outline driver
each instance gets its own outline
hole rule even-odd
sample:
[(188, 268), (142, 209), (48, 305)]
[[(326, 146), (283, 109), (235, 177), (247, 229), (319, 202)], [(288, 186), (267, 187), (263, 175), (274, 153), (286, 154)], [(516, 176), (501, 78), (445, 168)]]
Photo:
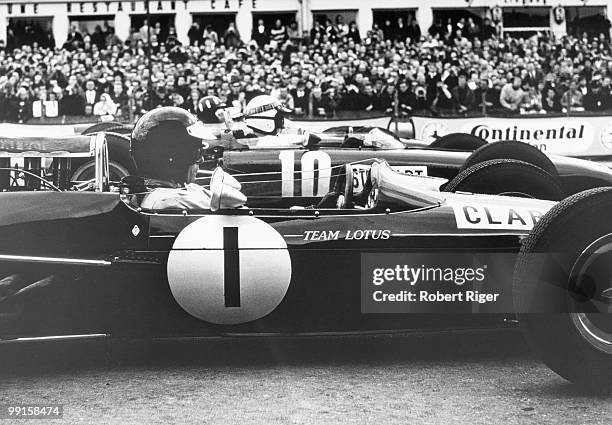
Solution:
[(279, 100), (272, 96), (268, 95), (261, 95), (253, 98), (246, 105), (244, 114), (247, 127), (258, 135), (278, 135), (281, 131), (285, 129), (285, 118), (292, 111), (282, 105)]
[(128, 177), (132, 186), (138, 181), (137, 185), (148, 191), (140, 205), (143, 209), (209, 209), (211, 196), (209, 191), (194, 183), (199, 163), (202, 159), (202, 149), (209, 146), (202, 141), (214, 137), (194, 115), (179, 107), (162, 107), (147, 112), (136, 123), (131, 135), (131, 153), (136, 164), (140, 178)]

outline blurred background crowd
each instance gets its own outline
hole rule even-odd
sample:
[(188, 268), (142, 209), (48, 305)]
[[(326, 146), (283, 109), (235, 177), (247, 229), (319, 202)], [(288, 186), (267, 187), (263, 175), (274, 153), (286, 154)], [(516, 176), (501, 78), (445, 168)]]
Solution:
[(178, 41), (174, 27), (163, 28), (159, 23), (133, 28), (128, 39), (120, 40), (110, 25), (97, 26), (92, 33), (82, 33), (72, 26), (65, 45), (56, 49), (52, 34), (34, 26), (10, 28), (6, 45), (0, 43), (0, 121), (25, 122), (34, 117), (77, 116), (111, 116), (124, 121), (132, 121), (147, 110), (160, 106), (174, 105), (193, 111), (202, 96), (215, 95), (228, 104), (241, 109), (253, 97), (263, 93), (275, 96), (299, 117), (332, 117), (350, 111), (354, 114), (393, 114), (401, 116), (416, 114), (536, 114), (612, 110), (612, 57), (607, 20), (596, 33), (555, 37), (542, 33), (527, 38), (501, 36), (499, 30), (487, 18), (478, 26), (472, 19), (443, 22), (439, 19), (423, 34), (415, 19), (386, 20), (381, 26), (375, 24), (362, 38), (355, 22), (345, 22), (339, 14), (334, 21), (317, 22), (309, 32), (299, 32), (296, 23), (278, 20), (268, 28), (261, 19), (254, 27), (248, 44), (232, 22), (222, 34), (195, 21), (189, 31), (189, 46)]

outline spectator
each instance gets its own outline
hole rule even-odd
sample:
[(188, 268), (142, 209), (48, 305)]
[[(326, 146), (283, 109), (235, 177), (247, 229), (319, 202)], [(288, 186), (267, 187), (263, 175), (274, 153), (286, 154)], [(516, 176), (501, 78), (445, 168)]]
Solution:
[(411, 18), (410, 17), (408, 26), (406, 31), (408, 39), (409, 37), (410, 39), (412, 44), (414, 44), (421, 40), (421, 31), (417, 21)]
[(452, 95), (455, 106), (455, 111), (460, 114), (464, 114), (471, 110), (475, 102), (474, 94), (472, 90), (468, 87), (467, 82), (467, 76), (465, 72), (461, 72), (458, 77), (458, 82), (456, 87), (451, 90)]
[(190, 46), (198, 45), (201, 43), (202, 39), (202, 31), (199, 23), (196, 19), (191, 25), (188, 31), (187, 35), (189, 39), (189, 42)]
[(83, 37), (81, 33), (77, 30), (77, 26), (74, 24), (72, 24), (66, 41), (64, 44), (64, 48), (69, 51), (78, 49), (78, 48), (82, 47), (83, 41)]
[(199, 115), (199, 110), (200, 92), (195, 88), (193, 88), (190, 93), (189, 97), (184, 102), (182, 107), (184, 108), (196, 116)]
[(408, 32), (407, 27), (402, 17), (398, 17), (397, 20), (396, 25), (394, 29), (394, 36), (395, 40), (397, 40), (402, 41), (406, 39)]
[(265, 27), (263, 19), (259, 19), (257, 25), (253, 29), (253, 33), (251, 38), (256, 42), (259, 48), (263, 48), (270, 40), (267, 29)]
[(521, 114), (527, 114), (540, 113), (544, 112), (542, 100), (542, 95), (534, 84), (528, 83), (526, 85), (527, 89), (524, 94), (519, 109)]
[(225, 47), (229, 49), (232, 48), (236, 48), (240, 46), (241, 42), (241, 38), (239, 33), (236, 27), (234, 22), (230, 22), (227, 30), (224, 32), (223, 37)]
[(91, 44), (96, 46), (99, 49), (103, 49), (106, 45), (105, 35), (102, 31), (102, 29), (100, 25), (96, 25), (94, 32), (91, 36)]
[(475, 102), (474, 104), (475, 108), (478, 112), (485, 113), (493, 109), (498, 106), (498, 102), (500, 95), (494, 89), (489, 87), (490, 81), (486, 78), (482, 78), (479, 82), (479, 87), (475, 90), (474, 95)]
[(374, 111), (374, 110), (378, 109), (378, 99), (373, 90), (373, 87), (369, 82), (364, 85), (363, 93), (361, 97), (360, 104), (360, 110), (368, 112)]
[(116, 113), (117, 109), (117, 105), (113, 102), (109, 94), (104, 93), (100, 96), (100, 100), (94, 105), (93, 114), (97, 116), (105, 116), (109, 115), (112, 116)]
[(287, 108), (292, 111), (296, 110), (295, 109), (295, 105), (293, 97), (289, 92), (290, 91), (286, 88), (288, 87), (283, 87), (280, 89), (280, 93), (278, 97), (279, 101)]
[(299, 116), (310, 115), (309, 102), (310, 93), (305, 86), (304, 82), (301, 81), (297, 83), (296, 88), (292, 89), (290, 92), (294, 102), (294, 115)]
[(296, 21), (292, 21), (287, 29), (287, 36), (290, 41), (295, 44), (299, 44), (301, 42), (302, 38)]
[(114, 27), (109, 26), (106, 32), (105, 41), (105, 47), (110, 48), (114, 46), (118, 46), (122, 45), (122, 41), (116, 36)]
[(171, 106), (178, 107), (183, 107), (184, 103), (184, 98), (179, 94), (175, 92), (170, 94)]
[(506, 110), (510, 112), (517, 112), (522, 101), (524, 93), (521, 87), (522, 81), (520, 77), (514, 77), (512, 83), (508, 83), (503, 86), (500, 93), (500, 105)]
[(554, 89), (548, 88), (545, 95), (543, 99), (543, 108), (546, 112), (551, 113), (561, 112), (562, 106), (561, 108), (560, 100), (556, 93)]
[(398, 93), (397, 95), (398, 99), (399, 111), (400, 115), (408, 115), (412, 113), (414, 107), (416, 102), (416, 98), (413, 92), (411, 91), (407, 81), (403, 80), (399, 84), (398, 89)]
[(139, 39), (146, 41), (149, 39), (150, 32), (150, 28), (147, 19), (144, 19), (143, 24), (138, 31)]
[(489, 18), (485, 18), (483, 22), (482, 30), (480, 33), (482, 41), (483, 40), (488, 40), (493, 38), (497, 34), (497, 30), (495, 28), (492, 24), (490, 19)]
[(586, 111), (603, 111), (606, 107), (606, 100), (604, 94), (602, 90), (601, 81), (601, 75), (596, 75), (593, 79), (590, 86), (588, 91), (583, 98), (583, 105)]
[(337, 32), (336, 28), (333, 24), (332, 26), (332, 22), (330, 19), (326, 19), (325, 22), (325, 34), (328, 38), (330, 42), (336, 42), (337, 40)]
[(347, 35), (349, 30), (349, 26), (344, 23), (344, 18), (342, 15), (338, 14), (335, 19), (335, 27), (334, 27), (338, 38), (341, 38)]
[[(65, 92), (59, 102), (59, 114), (61, 115), (74, 116), (85, 115), (85, 102), (83, 96), (78, 92), (76, 87), (70, 85), (66, 87)], [(92, 110), (93, 113), (93, 107)]]
[(567, 91), (562, 95), (561, 100), (561, 104), (563, 108), (564, 112), (582, 111), (584, 110), (583, 103), (583, 95), (578, 89), (576, 82), (572, 79), (569, 84)]
[(287, 34), (286, 27), (282, 23), (281, 19), (276, 19), (274, 26), (270, 31), (270, 40), (274, 42), (278, 45), (282, 45), (287, 38)]
[(361, 38), (357, 25), (355, 21), (351, 21), (349, 25), (349, 28), (347, 34), (347, 39), (352, 41), (357, 44), (361, 43)]
[(432, 103), (431, 108), (434, 113), (441, 113), (446, 114), (450, 113), (453, 109), (455, 105), (453, 101), (453, 96), (451, 92), (448, 87), (448, 85), (441, 81), (438, 81), (436, 85), (436, 95)]
[(381, 31), (382, 29), (384, 40), (389, 40), (393, 39), (394, 35), (394, 30), (390, 20), (386, 19), (382, 26)]
[(325, 29), (319, 20), (315, 21), (314, 25), (310, 32), (310, 38), (311, 44), (314, 40), (318, 40), (320, 41), (325, 33)]
[(601, 89), (600, 91), (604, 106), (604, 109), (612, 109), (612, 88), (611, 81), (610, 77), (603, 77), (601, 84)]
[(110, 95), (111, 99), (117, 106), (116, 117), (120, 119), (124, 117), (127, 118), (129, 115), (129, 99), (124, 89), (123, 83), (120, 81), (116, 81), (113, 85), (113, 91)]
[(414, 92), (415, 96), (415, 100), (414, 113), (424, 113), (429, 112), (430, 104), (427, 98), (427, 93), (426, 89), (424, 85), (416, 85)]
[(468, 17), (467, 24), (465, 29), (465, 33), (467, 37), (470, 41), (472, 41), (479, 37), (480, 33), (480, 27), (475, 23), (473, 18), (472, 17)]
[(203, 45), (212, 48), (216, 47), (219, 43), (219, 38), (217, 32), (213, 29), (211, 25), (206, 25), (202, 35)]
[(443, 39), (445, 31), (442, 22), (438, 17), (432, 25), (428, 30), (429, 35), (435, 38), (442, 39)]
[(391, 80), (388, 85), (385, 86), (382, 92), (379, 97), (379, 101), (380, 109), (386, 113), (386, 114), (390, 114), (394, 112), (395, 100), (395, 88)]
[(84, 110), (86, 115), (90, 115), (93, 114), (93, 107), (97, 102), (99, 98), (97, 90), (96, 90), (94, 81), (90, 80), (86, 84), (86, 88), (84, 94)]
[(327, 96), (323, 94), (321, 88), (317, 86), (313, 89), (312, 94), (312, 108), (308, 108), (312, 110), (314, 116), (326, 116), (331, 115), (332, 111), (331, 99)]
[(155, 35), (156, 40), (160, 43), (165, 43), (168, 35), (164, 30), (161, 25), (161, 22), (157, 21), (156, 23), (155, 21), (154, 27), (152, 31), (152, 35)]

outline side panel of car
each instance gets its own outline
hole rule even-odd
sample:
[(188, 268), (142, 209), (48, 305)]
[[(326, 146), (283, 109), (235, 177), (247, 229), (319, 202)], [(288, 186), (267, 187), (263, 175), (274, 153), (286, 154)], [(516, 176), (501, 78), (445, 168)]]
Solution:
[[(9, 288), (0, 304), (0, 334), (4, 337), (97, 332), (128, 336), (160, 336), (215, 335), (226, 333), (285, 333), (479, 326), (502, 321), (500, 316), (470, 315), (361, 314), (361, 256), (370, 253), (441, 253), (459, 250), (471, 252), (495, 251), (516, 252), (519, 238), (512, 232), (459, 230), (451, 207), (401, 214), (348, 215), (296, 217), (291, 219), (269, 213), (260, 215), (211, 215), (197, 217), (178, 215), (154, 215), (150, 217), (151, 227), (148, 247), (138, 242), (113, 251), (105, 263), (67, 265), (41, 264), (34, 267), (9, 262), (2, 264), (4, 282)], [(109, 231), (92, 223), (101, 238)], [(274, 238), (283, 242), (279, 245), (264, 245)], [(187, 299), (180, 292), (185, 289), (195, 296)], [(253, 304), (267, 307), (254, 313)], [(282, 297), (270, 300), (271, 290)], [(147, 235), (150, 229), (144, 228), (141, 233)]]

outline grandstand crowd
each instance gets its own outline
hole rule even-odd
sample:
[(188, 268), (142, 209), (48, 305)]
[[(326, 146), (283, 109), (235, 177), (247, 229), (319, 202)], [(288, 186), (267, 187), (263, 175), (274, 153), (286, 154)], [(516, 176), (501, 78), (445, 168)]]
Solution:
[(124, 121), (132, 120), (151, 108), (173, 104), (194, 111), (200, 98), (215, 94), (224, 102), (240, 107), (260, 93), (275, 96), (298, 116), (330, 117), (342, 112), (393, 114), (522, 114), (612, 110), (612, 59), (608, 22), (603, 24), (601, 33), (553, 37), (542, 33), (526, 39), (501, 36), (499, 30), (486, 18), (479, 26), (470, 18), (452, 22), (437, 22), (424, 34), (414, 19), (387, 21), (382, 26), (374, 25), (363, 38), (354, 22), (346, 23), (339, 14), (334, 21), (317, 22), (309, 32), (300, 33), (295, 22), (286, 25), (279, 20), (269, 29), (261, 20), (255, 25), (248, 44), (232, 23), (222, 34), (195, 21), (189, 32), (189, 45), (181, 45), (173, 27), (164, 28), (158, 23), (132, 29), (128, 40), (120, 40), (109, 25), (99, 26), (91, 33), (82, 33), (72, 27), (65, 44), (58, 50), (50, 33), (34, 27), (10, 28), (6, 45), (0, 43), (0, 121), (26, 122), (33, 117), (74, 116), (111, 116)]

